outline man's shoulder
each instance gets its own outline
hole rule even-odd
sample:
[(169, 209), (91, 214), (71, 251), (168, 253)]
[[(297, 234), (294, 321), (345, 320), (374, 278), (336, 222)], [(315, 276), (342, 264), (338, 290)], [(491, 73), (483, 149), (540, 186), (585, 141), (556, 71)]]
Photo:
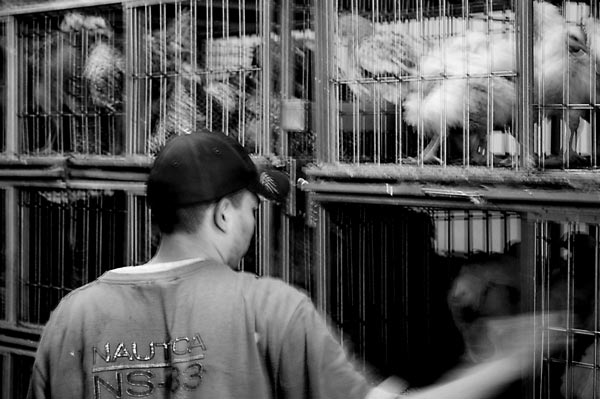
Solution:
[(243, 282), (243, 289), (245, 297), (261, 309), (267, 309), (277, 307), (295, 308), (302, 303), (310, 300), (304, 292), (280, 279), (266, 276), (259, 276), (245, 272), (240, 274)]
[(84, 319), (89, 310), (89, 303), (106, 303), (110, 296), (104, 295), (98, 291), (97, 279), (84, 285), (73, 290), (64, 296), (51, 312), (48, 324), (56, 323), (69, 325), (76, 320)]
[(240, 272), (241, 278), (246, 286), (250, 287), (255, 290), (259, 290), (261, 292), (268, 292), (269, 294), (294, 296), (301, 297), (306, 297), (306, 294), (297, 288), (276, 277), (264, 276), (259, 276), (255, 274), (244, 272)]

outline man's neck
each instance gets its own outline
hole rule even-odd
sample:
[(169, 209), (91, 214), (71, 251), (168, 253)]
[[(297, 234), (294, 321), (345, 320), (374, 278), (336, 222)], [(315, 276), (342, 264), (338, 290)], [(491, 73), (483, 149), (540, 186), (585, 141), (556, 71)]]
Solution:
[(199, 234), (174, 233), (162, 236), (160, 245), (156, 254), (148, 263), (161, 263), (174, 262), (187, 259), (194, 259), (213, 260), (224, 263), (226, 263), (214, 242)]

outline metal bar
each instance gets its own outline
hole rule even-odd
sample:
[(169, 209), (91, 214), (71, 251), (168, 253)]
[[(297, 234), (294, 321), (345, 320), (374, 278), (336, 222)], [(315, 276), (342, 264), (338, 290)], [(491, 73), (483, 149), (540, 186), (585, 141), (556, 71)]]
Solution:
[(6, 66), (6, 98), (2, 100), (6, 106), (5, 136), (6, 143), (5, 152), (7, 156), (14, 156), (17, 152), (17, 147), (18, 143), (17, 138), (18, 129), (17, 124), (17, 102), (15, 99), (19, 98), (18, 94), (17, 79), (18, 64), (17, 49), (17, 28), (14, 17), (4, 19), (4, 24), (6, 35), (6, 46), (5, 50)]
[(334, 67), (334, 50), (333, 46), (334, 28), (332, 21), (337, 21), (333, 1), (316, 1), (315, 8), (315, 29), (316, 47), (315, 54), (316, 74), (314, 83), (316, 88), (315, 93), (316, 110), (315, 121), (316, 135), (317, 139), (315, 144), (317, 161), (328, 162), (335, 162), (339, 159), (337, 152), (339, 131), (335, 122), (338, 111), (337, 103), (330, 79), (335, 74)]
[[(533, 110), (532, 106), (533, 102), (533, 87), (532, 83), (534, 78), (532, 61), (534, 56), (533, 45), (533, 2), (529, 1), (520, 1), (516, 2), (516, 28), (517, 52), (516, 56), (517, 62), (517, 70), (522, 72), (516, 78), (518, 90), (517, 91), (517, 124), (516, 122), (518, 142), (521, 143), (520, 154), (520, 158), (517, 164), (517, 169), (530, 169), (533, 163), (534, 145), (534, 139)], [(540, 160), (543, 154), (540, 151)]]
[(462, 200), (470, 203), (474, 206), (495, 207), (504, 202), (517, 202), (524, 205), (533, 203), (548, 204), (577, 204), (581, 206), (585, 205), (595, 207), (600, 199), (600, 192), (566, 192), (562, 190), (503, 188), (474, 189), (470, 187), (457, 187), (450, 189), (443, 186), (400, 183), (362, 183), (316, 182), (306, 184), (301, 188), (305, 191), (320, 193), (333, 193), (353, 195), (361, 194), (373, 196), (374, 198), (389, 197), (423, 197)]
[(261, 77), (261, 97), (262, 101), (261, 114), (261, 125), (263, 134), (261, 138), (258, 153), (262, 155), (271, 153), (270, 112), (271, 77), (272, 73), (271, 60), (271, 47), (270, 43), (271, 23), (272, 16), (271, 9), (271, 1), (262, 0), (261, 4), (260, 21), (262, 41), (262, 45), (261, 62), (262, 66)]
[(139, 62), (137, 49), (139, 37), (137, 22), (137, 15), (136, 11), (129, 8), (124, 4), (122, 7), (122, 13), (124, 17), (124, 24), (123, 24), (125, 43), (125, 76), (123, 77), (125, 90), (124, 94), (125, 102), (125, 120), (128, 121), (125, 125), (125, 131), (119, 134), (125, 134), (123, 153), (127, 156), (131, 156), (139, 150), (135, 143), (139, 140), (138, 120), (135, 113), (136, 107), (136, 99), (137, 91), (134, 91), (134, 81), (132, 77)]
[[(520, 301), (521, 311), (527, 313), (535, 312), (539, 305), (536, 302), (536, 258), (535, 254), (536, 240), (536, 236), (535, 223), (529, 220), (522, 214), (520, 214), (521, 245), (519, 262), (521, 269), (520, 290)], [(535, 395), (536, 384), (530, 383), (525, 393), (527, 399), (532, 399)], [(533, 370), (533, 375), (537, 369), (542, 370), (543, 359), (534, 355)], [(543, 343), (534, 340), (533, 345), (541, 347)], [(539, 353), (539, 351), (534, 351), (534, 353)]]
[(5, 213), (5, 223), (3, 227), (5, 230), (5, 253), (4, 262), (6, 270), (6, 311), (5, 320), (9, 323), (17, 324), (19, 299), (18, 295), (19, 291), (18, 281), (19, 283), (19, 277), (18, 239), (18, 204), (16, 192), (14, 188), (6, 188), (3, 192), (4, 199), (3, 203), (4, 207), (0, 211)]
[(441, 198), (383, 197), (377, 197), (370, 195), (361, 194), (317, 193), (311, 193), (312, 206), (318, 208), (319, 203), (333, 202), (371, 204), (380, 205), (397, 205), (411, 207), (431, 207), (443, 209), (483, 210), (487, 209), (527, 213), (532, 219), (557, 220), (562, 221), (567, 220), (584, 221), (598, 223), (600, 220), (600, 212), (593, 207), (585, 209), (579, 206), (566, 207), (562, 205), (540, 204), (524, 204), (516, 202), (510, 202), (498, 204), (494, 206), (486, 205), (481, 205), (476, 207), (471, 203), (467, 201), (457, 201)]
[(317, 166), (307, 166), (304, 171), (311, 179), (337, 179), (363, 181), (367, 180), (393, 182), (397, 181), (412, 182), (446, 182), (451, 181), (460, 185), (483, 184), (498, 184), (523, 186), (528, 185), (539, 187), (547, 186), (551, 188), (580, 189), (591, 192), (600, 182), (600, 175), (594, 171), (588, 170), (547, 170), (540, 172), (523, 170), (519, 171), (497, 168), (491, 171), (486, 168), (472, 168), (468, 169), (459, 167), (435, 168), (436, 167), (422, 168), (404, 165), (400, 168), (396, 165), (366, 165), (356, 166), (348, 165), (324, 164)]
[(315, 295), (315, 302), (318, 309), (324, 314), (331, 314), (331, 294), (328, 285), (331, 280), (331, 272), (328, 267), (328, 251), (330, 247), (329, 236), (330, 223), (328, 215), (322, 207), (318, 206), (316, 210), (317, 216), (317, 222), (314, 247), (315, 261), (315, 272), (317, 277)]
[[(59, 10), (65, 10), (78, 8), (82, 8), (112, 5), (118, 6), (122, 4), (123, 0), (58, 0), (48, 1), (38, 0), (37, 3), (16, 6), (4, 5), (3, 9), (0, 10), (0, 16), (17, 16), (45, 12), (53, 12)], [(159, 0), (163, 2), (167, 0)]]

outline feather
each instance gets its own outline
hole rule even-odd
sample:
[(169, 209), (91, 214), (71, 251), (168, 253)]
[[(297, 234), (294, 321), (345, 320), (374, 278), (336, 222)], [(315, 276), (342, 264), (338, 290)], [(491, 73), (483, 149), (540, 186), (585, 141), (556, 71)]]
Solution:
[(363, 17), (356, 15), (340, 15), (338, 22), (339, 29), (336, 50), (336, 63), (338, 71), (338, 79), (347, 85), (357, 100), (361, 110), (370, 110), (375, 101), (385, 100), (383, 106), (386, 107), (385, 101), (390, 105), (401, 105), (406, 93), (399, 78), (414, 74), (416, 55), (421, 42), (414, 37), (404, 32), (401, 24), (375, 24)]
[[(430, 45), (428, 50), (419, 61), (420, 76), (453, 77), (457, 79), (431, 80), (411, 85), (404, 104), (404, 120), (410, 125), (421, 130), (433, 145), (424, 151), (423, 160), (430, 161), (435, 158), (440, 138), (444, 132), (455, 142), (462, 141), (462, 132), (468, 128), (470, 135), (470, 159), (474, 163), (486, 163), (488, 120), (492, 115), (491, 128), (502, 129), (512, 124), (516, 102), (516, 90), (510, 72), (516, 70), (515, 37), (512, 24), (507, 23), (504, 28), (488, 33), (469, 29), (460, 36), (444, 38), (434, 47)], [(585, 45), (585, 35), (580, 27), (566, 22), (557, 7), (546, 2), (536, 1), (534, 7), (534, 73), (536, 88), (534, 98), (535, 103), (561, 105), (565, 89), (563, 75), (567, 68), (562, 61), (568, 53), (569, 104), (590, 104), (589, 89), (590, 85), (589, 72), (590, 55)], [(570, 131), (575, 132), (586, 110), (569, 107), (568, 114)], [(544, 116), (562, 116), (562, 109), (544, 109)], [(466, 76), (491, 76), (491, 79), (470, 77), (467, 81)], [(571, 138), (567, 150), (573, 152)], [(515, 17), (508, 13), (507, 20), (511, 20)]]
[(116, 48), (103, 41), (98, 41), (93, 46), (86, 60), (83, 76), (88, 82), (90, 96), (94, 105), (106, 108), (112, 112), (116, 112), (122, 102), (124, 73), (125, 69), (125, 62), (123, 54)]
[[(151, 155), (156, 155), (168, 140), (174, 136), (193, 133), (202, 125), (206, 122), (204, 114), (200, 112), (196, 99), (192, 94), (186, 83), (189, 83), (180, 78), (176, 80), (160, 112), (160, 118), (154, 130), (148, 139), (146, 146), (147, 153)], [(195, 82), (190, 83), (195, 84)]]

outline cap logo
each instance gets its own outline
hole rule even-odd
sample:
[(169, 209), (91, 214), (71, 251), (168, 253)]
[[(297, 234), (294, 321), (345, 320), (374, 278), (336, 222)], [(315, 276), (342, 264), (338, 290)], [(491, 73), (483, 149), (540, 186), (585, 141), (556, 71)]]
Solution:
[(262, 172), (260, 176), (260, 181), (261, 185), (265, 187), (268, 191), (275, 194), (279, 194), (275, 180), (265, 172)]

